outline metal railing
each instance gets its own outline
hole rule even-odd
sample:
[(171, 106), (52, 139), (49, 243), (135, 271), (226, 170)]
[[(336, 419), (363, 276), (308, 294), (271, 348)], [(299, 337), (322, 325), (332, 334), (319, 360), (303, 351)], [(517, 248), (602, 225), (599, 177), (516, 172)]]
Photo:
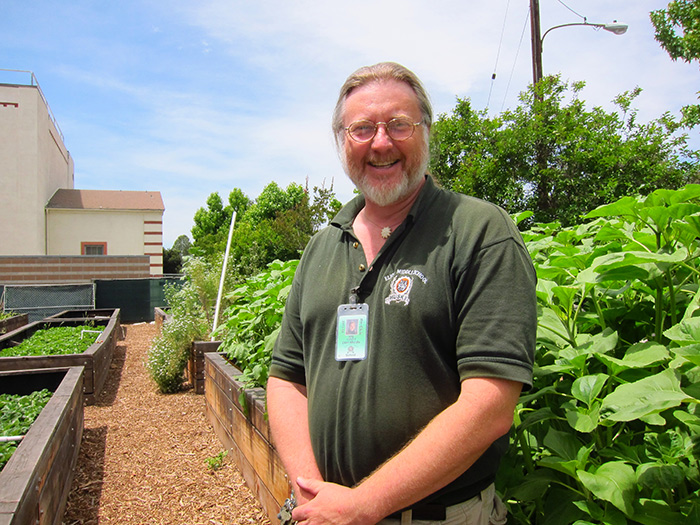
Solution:
[(0, 84), (30, 86), (36, 87), (48, 111), (49, 117), (54, 125), (65, 145), (65, 138), (52, 111), (35, 75), (32, 71), (8, 69), (0, 68), (0, 72), (16, 73), (21, 74), (30, 75), (29, 83), (25, 82), (3, 82), (0, 78)]

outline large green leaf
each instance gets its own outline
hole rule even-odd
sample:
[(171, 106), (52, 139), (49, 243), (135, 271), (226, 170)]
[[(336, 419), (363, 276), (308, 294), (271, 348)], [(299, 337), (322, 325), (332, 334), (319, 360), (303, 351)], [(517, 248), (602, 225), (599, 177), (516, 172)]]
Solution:
[(566, 311), (570, 311), (573, 307), (574, 302), (580, 290), (578, 287), (570, 286), (557, 286), (552, 288), (553, 295), (557, 298), (562, 309)]
[(637, 479), (640, 485), (647, 488), (656, 489), (654, 488), (669, 490), (673, 489), (683, 483), (685, 476), (682, 468), (676, 465), (661, 464), (653, 463), (646, 463), (641, 465), (637, 469)]
[(634, 520), (644, 525), (677, 525), (685, 523), (690, 524), (694, 522), (684, 519), (680, 512), (672, 510), (667, 503), (661, 500), (653, 500), (642, 498), (634, 504)]
[(601, 206), (590, 212), (584, 218), (623, 216), (637, 216), (639, 205), (638, 200), (633, 197), (624, 197), (613, 203)]
[(632, 516), (634, 512), (633, 504), (636, 496), (636, 476), (632, 467), (621, 461), (606, 462), (598, 468), (594, 474), (580, 469), (577, 474), (582, 484), (597, 497), (611, 503), (628, 516)]
[(587, 433), (593, 432), (598, 426), (601, 408), (600, 405), (594, 405), (591, 409), (586, 409), (579, 407), (566, 409), (565, 416), (570, 426), (578, 432)]
[(525, 429), (529, 427), (537, 424), (543, 421), (551, 420), (558, 418), (553, 412), (550, 407), (545, 407), (532, 412), (527, 414), (523, 419), (519, 429)]
[(632, 421), (679, 405), (685, 401), (692, 400), (680, 389), (680, 382), (674, 370), (667, 369), (659, 373), (632, 383), (620, 385), (610, 394), (603, 399), (603, 417), (613, 421)]
[(645, 342), (630, 346), (622, 359), (619, 359), (611, 356), (600, 354), (595, 356), (608, 367), (613, 375), (617, 375), (621, 372), (625, 370), (637, 368), (648, 368), (652, 366), (670, 360), (670, 352), (665, 346), (654, 342)]
[(537, 336), (538, 340), (550, 341), (561, 347), (568, 344), (567, 338), (568, 336), (567, 328), (555, 311), (547, 307), (538, 307), (538, 325)]
[(611, 274), (616, 270), (615, 274), (620, 274), (622, 269), (629, 268), (631, 272), (643, 270), (646, 272), (650, 272), (649, 264), (658, 265), (673, 265), (684, 261), (687, 256), (682, 250), (678, 250), (672, 253), (666, 253), (635, 251), (615, 252), (598, 257), (592, 262), (591, 267), (602, 275)]
[(575, 435), (570, 433), (560, 431), (550, 428), (545, 437), (544, 441), (544, 445), (562, 459), (569, 460), (577, 460), (579, 452), (581, 448), (581, 443)]
[(696, 366), (700, 366), (700, 343), (696, 343), (680, 347), (673, 348), (672, 351), (675, 354), (682, 357)]
[[(606, 354), (612, 352), (616, 347), (618, 343), (618, 333), (608, 328), (602, 332), (591, 336), (587, 334), (582, 334), (577, 338), (581, 340), (587, 337), (588, 341), (582, 342), (573, 350), (576, 354), (589, 356), (591, 355)], [(562, 351), (562, 355), (566, 352)]]
[(665, 336), (674, 342), (680, 345), (687, 345), (693, 343), (700, 343), (700, 317), (694, 317), (683, 320), (664, 332), (664, 336)]
[(686, 184), (683, 188), (676, 190), (665, 190), (667, 192), (667, 201), (673, 204), (685, 202), (700, 198), (700, 184)]
[(530, 474), (525, 476), (524, 480), (520, 482), (517, 486), (512, 488), (508, 493), (508, 497), (515, 498), (521, 501), (535, 501), (542, 496), (550, 485), (558, 482), (558, 477), (551, 470), (540, 469)]
[(589, 407), (592, 405), (603, 388), (608, 378), (608, 376), (604, 374), (596, 374), (581, 377), (575, 380), (572, 386), (571, 393), (577, 399), (585, 403)]

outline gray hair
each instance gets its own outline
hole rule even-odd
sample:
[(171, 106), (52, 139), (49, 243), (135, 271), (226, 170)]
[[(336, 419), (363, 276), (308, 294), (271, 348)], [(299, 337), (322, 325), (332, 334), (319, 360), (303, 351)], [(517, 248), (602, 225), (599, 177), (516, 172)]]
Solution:
[(433, 117), (432, 107), (427, 92), (419, 79), (413, 72), (401, 65), (393, 62), (383, 62), (370, 66), (362, 67), (350, 75), (341, 88), (338, 100), (333, 113), (332, 122), (332, 127), (337, 147), (343, 143), (344, 131), (343, 119), (346, 99), (354, 89), (373, 82), (393, 80), (406, 83), (411, 87), (416, 96), (422, 116), (421, 122), (425, 125), (426, 131), (430, 129)]

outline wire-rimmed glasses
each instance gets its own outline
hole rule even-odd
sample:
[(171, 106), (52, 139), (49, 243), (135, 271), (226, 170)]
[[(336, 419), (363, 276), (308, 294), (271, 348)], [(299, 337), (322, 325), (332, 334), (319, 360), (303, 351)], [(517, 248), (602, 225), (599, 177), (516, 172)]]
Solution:
[(368, 120), (361, 120), (352, 123), (345, 129), (351, 139), (358, 143), (365, 143), (371, 141), (375, 136), (380, 125), (384, 125), (387, 134), (393, 141), (404, 141), (411, 137), (415, 131), (415, 127), (421, 124), (421, 122), (415, 123), (406, 118), (399, 117), (391, 119), (387, 122), (375, 122)]

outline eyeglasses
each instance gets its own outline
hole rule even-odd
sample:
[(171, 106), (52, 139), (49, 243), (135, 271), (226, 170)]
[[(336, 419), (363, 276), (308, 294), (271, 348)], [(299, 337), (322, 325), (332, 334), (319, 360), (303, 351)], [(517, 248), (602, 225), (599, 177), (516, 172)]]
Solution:
[(394, 118), (387, 122), (374, 122), (367, 120), (362, 120), (354, 122), (347, 127), (345, 129), (351, 139), (358, 143), (365, 143), (370, 141), (375, 137), (379, 125), (384, 125), (386, 132), (391, 139), (395, 141), (404, 141), (411, 137), (415, 131), (415, 127), (421, 124), (421, 122), (414, 123), (405, 118)]

